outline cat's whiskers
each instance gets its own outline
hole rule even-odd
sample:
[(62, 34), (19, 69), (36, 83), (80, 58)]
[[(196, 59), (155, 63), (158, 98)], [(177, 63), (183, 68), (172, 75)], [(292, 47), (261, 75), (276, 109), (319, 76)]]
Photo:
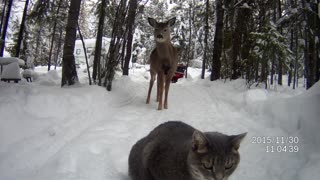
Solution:
[(190, 165), (190, 167), (189, 167), (191, 175), (192, 175), (195, 180), (214, 180), (214, 178), (209, 177), (205, 177), (201, 171), (196, 168), (198, 167), (194, 165)]

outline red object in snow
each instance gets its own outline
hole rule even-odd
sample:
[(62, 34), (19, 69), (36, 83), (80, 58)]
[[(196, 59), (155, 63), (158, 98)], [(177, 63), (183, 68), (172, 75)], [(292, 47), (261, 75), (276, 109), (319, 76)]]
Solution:
[(177, 67), (175, 74), (172, 79), (172, 82), (175, 83), (179, 80), (177, 79), (183, 78), (185, 71), (187, 67), (186, 65), (181, 64), (180, 63)]

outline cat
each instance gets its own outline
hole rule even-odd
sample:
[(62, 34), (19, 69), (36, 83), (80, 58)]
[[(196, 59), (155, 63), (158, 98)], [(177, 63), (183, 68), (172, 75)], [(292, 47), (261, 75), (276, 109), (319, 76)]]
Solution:
[(235, 171), (240, 161), (240, 157), (238, 150), (241, 142), (247, 133), (229, 136), (216, 132), (205, 132), (203, 133), (189, 125), (178, 121), (170, 121), (160, 125), (150, 132), (150, 134), (138, 141), (132, 148), (130, 153), (128, 162), (129, 168), (129, 175), (132, 180), (227, 180), (230, 175)]

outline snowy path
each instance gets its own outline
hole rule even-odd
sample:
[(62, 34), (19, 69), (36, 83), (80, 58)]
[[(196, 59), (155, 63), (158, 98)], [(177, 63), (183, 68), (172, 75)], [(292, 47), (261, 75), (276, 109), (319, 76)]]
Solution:
[[(229, 180), (251, 180), (277, 179), (286, 180), (305, 179), (306, 175), (315, 178), (316, 170), (308, 167), (320, 167), (320, 155), (313, 149), (318, 148), (318, 144), (307, 151), (303, 152), (303, 148), (309, 145), (305, 142), (299, 143), (300, 151), (296, 153), (266, 153), (266, 144), (252, 142), (252, 137), (289, 136), (300, 136), (300, 132), (294, 130), (294, 126), (288, 126), (280, 127), (281, 122), (277, 123), (274, 119), (287, 117), (283, 115), (275, 115), (269, 103), (278, 98), (281, 106), (286, 106), (286, 97), (293, 97), (294, 93), (269, 92), (259, 89), (248, 91), (241, 80), (225, 83), (221, 81), (213, 82), (206, 80), (198, 80), (196, 75), (172, 85), (169, 94), (169, 110), (156, 111), (157, 104), (155, 100), (155, 87), (150, 105), (145, 104), (148, 82), (144, 77), (146, 73), (137, 71), (134, 75), (116, 79), (113, 92), (107, 92), (101, 87), (84, 85), (80, 87), (61, 89), (58, 84), (59, 78), (54, 75), (49, 76), (32, 84), (22, 83), (17, 85), (0, 83), (1, 92), (0, 97), (0, 112), (1, 116), (0, 139), (0, 179), (9, 180), (21, 179), (30, 180), (92, 179), (99, 180), (114, 179), (127, 180), (127, 158), (132, 145), (139, 139), (147, 134), (159, 124), (171, 120), (181, 120), (203, 131), (218, 131), (228, 134), (249, 133), (240, 149), (242, 160), (237, 171)], [(311, 111), (315, 116), (319, 114), (315, 111)], [(271, 111), (265, 113), (264, 109)], [(315, 97), (319, 99), (319, 93)]]

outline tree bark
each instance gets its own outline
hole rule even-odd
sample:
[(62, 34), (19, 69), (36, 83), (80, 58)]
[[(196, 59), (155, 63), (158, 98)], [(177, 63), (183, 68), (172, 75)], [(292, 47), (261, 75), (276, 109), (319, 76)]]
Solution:
[(89, 81), (89, 85), (92, 85), (91, 77), (90, 75), (90, 71), (88, 59), (87, 55), (86, 48), (83, 36), (82, 35), (81, 30), (79, 24), (77, 24), (79, 35), (82, 42), (84, 52), (86, 63), (88, 75)]
[(127, 21), (128, 25), (127, 23), (128, 32), (127, 39), (126, 54), (123, 69), (123, 75), (129, 75), (129, 65), (131, 57), (132, 51), (133, 35), (135, 28), (135, 21), (137, 6), (137, 0), (130, 0), (129, 3), (129, 9), (127, 19), (128, 17)]
[(55, 19), (54, 22), (52, 37), (51, 42), (49, 55), (48, 66), (48, 71), (50, 71), (51, 65), (51, 60), (52, 54), (54, 43), (56, 31), (57, 22), (58, 20), (57, 18), (59, 14), (62, 1), (63, 0), (60, 0), (58, 6)]
[(78, 22), (81, 0), (71, 0), (66, 30), (66, 34), (64, 48), (63, 52), (62, 71), (62, 80), (61, 85), (62, 87), (66, 85), (70, 86), (78, 82), (78, 78), (77, 74), (75, 60), (74, 55), (75, 39), (76, 41), (77, 22)]
[[(278, 64), (279, 62), (278, 71), (278, 85), (282, 85), (283, 83), (282, 84), (283, 77), (282, 79), (283, 69), (283, 64), (284, 62), (280, 59), (282, 58), (278, 57)], [(282, 15), (281, 4), (281, 0), (278, 0), (278, 19), (280, 19)], [(281, 34), (282, 34), (282, 29), (280, 26), (278, 29)]]
[(59, 32), (59, 37), (58, 46), (55, 59), (55, 68), (56, 70), (56, 66), (58, 65), (59, 58), (59, 55), (62, 44), (63, 31), (61, 28)]
[(101, 85), (101, 72), (100, 74), (101, 68), (101, 52), (103, 33), (104, 26), (105, 14), (106, 0), (102, 0), (100, 10), (98, 29), (98, 30), (95, 47), (95, 52), (93, 66), (93, 81), (96, 82), (97, 74), (99, 78), (99, 85)]
[(4, 50), (5, 46), (6, 34), (8, 26), (10, 15), (12, 6), (13, 0), (9, 0), (8, 5), (8, 7), (6, 15), (6, 19), (4, 25), (3, 31), (2, 33), (1, 42), (0, 57), (3, 57)]
[[(237, 79), (242, 76), (241, 75), (243, 72), (243, 61), (246, 60), (249, 55), (250, 47), (248, 35), (249, 33), (249, 24), (252, 10), (250, 8), (240, 7), (236, 8), (236, 25), (235, 29), (233, 33), (232, 52), (232, 74), (231, 79)], [(242, 6), (244, 2), (245, 3), (247, 3), (250, 7), (252, 3), (253, 4), (252, 0), (246, 0), (237, 5), (237, 6)]]
[(108, 56), (106, 65), (106, 69), (104, 85), (106, 87), (107, 91), (111, 91), (112, 89), (112, 82), (114, 78), (115, 73), (115, 69), (118, 64), (121, 57), (119, 54), (120, 54), (120, 49), (124, 36), (124, 32), (122, 24), (124, 22), (126, 14), (126, 8), (127, 0), (121, 0), (119, 3), (116, 13), (115, 19), (112, 32), (112, 38), (110, 44)]
[(224, 17), (223, 0), (218, 0), (216, 6), (217, 20), (216, 24), (216, 28), (214, 40), (213, 58), (212, 63), (212, 70), (210, 78), (211, 82), (212, 81), (219, 79), (220, 77), (221, 62), (220, 59), (222, 50), (223, 36), (223, 31), (224, 23), (223, 19)]
[(205, 74), (207, 58), (208, 41), (209, 27), (209, 0), (206, 1), (206, 6), (205, 23), (205, 32), (204, 43), (205, 45), (203, 57), (202, 68), (201, 79), (204, 79), (205, 78)]
[(7, 0), (3, 0), (3, 7), (1, 15), (0, 30), (0, 32), (2, 32), (2, 28), (5, 17), (5, 13), (7, 4)]
[(25, 28), (25, 24), (27, 12), (28, 8), (29, 0), (26, 0), (24, 9), (23, 14), (23, 15), (21, 23), (19, 32), (18, 41), (16, 47), (16, 52), (15, 57), (19, 57), (20, 53), (21, 44), (23, 39), (23, 33)]

